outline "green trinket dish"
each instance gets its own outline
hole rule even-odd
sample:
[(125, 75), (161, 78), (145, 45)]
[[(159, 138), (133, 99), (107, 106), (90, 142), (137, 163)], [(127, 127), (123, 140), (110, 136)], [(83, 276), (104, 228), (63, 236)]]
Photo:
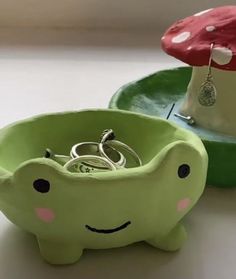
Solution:
[(236, 187), (236, 174), (234, 164), (236, 160), (236, 137), (203, 128), (197, 125), (190, 125), (173, 114), (178, 113), (184, 99), (191, 76), (192, 71), (191, 67), (179, 67), (160, 71), (137, 81), (129, 83), (120, 88), (110, 101), (109, 107), (113, 109), (118, 109), (132, 111), (140, 113), (165, 118), (197, 134), (202, 140), (208, 153), (209, 158), (209, 162), (207, 180), (207, 184), (222, 187)]
[[(41, 254), (45, 260), (52, 264), (70, 264), (76, 262), (80, 257), (84, 249), (101, 249), (125, 246), (140, 241), (145, 241), (155, 247), (168, 251), (173, 251), (181, 248), (186, 236), (186, 231), (180, 221), (183, 217), (196, 203), (204, 190), (207, 172), (208, 157), (202, 141), (193, 133), (167, 121), (162, 119), (124, 111), (106, 109), (108, 110), (90, 110), (44, 115), (24, 120), (6, 127), (0, 130), (0, 209), (11, 222), (36, 236), (39, 244)], [(71, 146), (79, 142), (90, 141), (97, 141), (102, 130), (112, 128), (121, 141), (133, 148), (141, 158), (143, 165), (138, 167), (130, 167), (111, 171), (88, 173), (78, 173), (70, 172), (61, 165), (49, 158), (44, 158), (45, 149), (50, 148), (60, 154), (69, 154)]]

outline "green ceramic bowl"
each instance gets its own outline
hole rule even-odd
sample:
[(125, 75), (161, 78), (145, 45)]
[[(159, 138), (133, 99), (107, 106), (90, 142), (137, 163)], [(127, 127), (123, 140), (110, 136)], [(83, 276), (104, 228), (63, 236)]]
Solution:
[[(236, 138), (207, 130), (197, 126), (191, 126), (174, 116), (174, 113), (177, 112), (180, 105), (185, 95), (186, 89), (191, 76), (191, 67), (181, 67), (172, 69), (160, 71), (135, 82), (132, 82), (120, 88), (116, 94), (112, 98), (108, 107), (115, 109), (119, 109), (137, 112), (144, 114), (161, 117), (172, 121), (179, 125), (196, 133), (202, 140), (205, 146), (209, 156), (209, 164), (207, 180), (207, 184), (223, 187), (236, 187), (236, 173), (234, 164), (236, 160)], [(173, 109), (173, 104), (175, 105)]]
[[(100, 249), (124, 246), (139, 241), (145, 241), (155, 247), (170, 251), (180, 248), (186, 236), (184, 228), (179, 222), (183, 217), (194, 205), (202, 194), (205, 185), (207, 169), (207, 153), (200, 139), (193, 133), (161, 119), (123, 111), (114, 110), (90, 110), (86, 111), (73, 112), (45, 115), (21, 121), (0, 130), (0, 209), (9, 220), (25, 230), (34, 234), (37, 238), (42, 256), (49, 262), (53, 264), (68, 264), (77, 261), (81, 256), (83, 249)], [(46, 148), (50, 148), (60, 154), (69, 154), (72, 145), (79, 142), (88, 141), (98, 141), (102, 130), (112, 128), (115, 132), (119, 140), (127, 144), (137, 152), (143, 162), (142, 166), (96, 173), (73, 173), (68, 171), (60, 164), (50, 159), (43, 158)]]

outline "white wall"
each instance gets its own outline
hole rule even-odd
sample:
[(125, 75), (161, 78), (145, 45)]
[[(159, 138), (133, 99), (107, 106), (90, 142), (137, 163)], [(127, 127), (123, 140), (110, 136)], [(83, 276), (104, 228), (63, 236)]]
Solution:
[(162, 0), (76, 0), (0, 0), (0, 26), (22, 26), (55, 27), (74, 27), (103, 28), (114, 28), (121, 29), (126, 28), (145, 29), (160, 28), (162, 32), (167, 27), (175, 20), (207, 8), (231, 4), (236, 4), (236, 1), (216, 0), (174, 0), (172, 1)]

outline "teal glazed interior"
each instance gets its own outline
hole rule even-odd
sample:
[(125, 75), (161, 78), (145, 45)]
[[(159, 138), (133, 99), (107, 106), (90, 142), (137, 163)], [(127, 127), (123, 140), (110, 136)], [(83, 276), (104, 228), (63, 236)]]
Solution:
[(173, 115), (179, 112), (179, 108), (184, 99), (188, 84), (191, 77), (191, 67), (179, 67), (160, 71), (146, 77), (137, 81), (131, 82), (121, 87), (114, 95), (110, 101), (109, 107), (113, 109), (118, 109), (136, 112), (148, 115), (160, 117), (170, 120), (178, 125), (195, 133), (202, 139), (209, 156), (209, 163), (207, 180), (207, 184), (222, 187), (236, 187), (236, 181), (235, 163), (236, 157), (236, 138), (231, 136), (225, 135), (221, 133), (208, 130), (196, 125), (191, 126)]
[[(106, 109), (108, 110), (92, 110), (43, 115), (15, 123), (0, 130), (0, 209), (7, 218), (13, 223), (36, 236), (42, 257), (51, 264), (70, 264), (76, 262), (81, 256), (84, 249), (101, 249), (125, 246), (140, 241), (144, 241), (157, 248), (167, 251), (175, 251), (182, 246), (186, 237), (186, 231), (180, 221), (198, 201), (205, 187), (208, 159), (206, 151), (200, 139), (193, 133), (189, 131), (162, 119), (124, 111)], [(129, 168), (96, 173), (71, 173), (56, 162), (47, 158), (43, 158), (46, 148), (50, 148), (58, 154), (68, 154), (72, 146), (78, 142), (91, 141), (98, 141), (102, 131), (109, 128), (113, 129), (118, 139), (134, 149), (141, 158), (143, 165), (138, 167), (133, 167), (129, 158)]]
[(115, 109), (120, 109), (137, 112), (154, 116), (162, 117), (162, 118), (166, 119), (168, 115), (173, 103), (180, 101), (185, 96), (186, 89), (191, 77), (191, 67), (181, 67), (160, 71), (155, 73), (136, 81), (126, 84), (119, 89), (114, 95), (110, 101), (109, 107)]

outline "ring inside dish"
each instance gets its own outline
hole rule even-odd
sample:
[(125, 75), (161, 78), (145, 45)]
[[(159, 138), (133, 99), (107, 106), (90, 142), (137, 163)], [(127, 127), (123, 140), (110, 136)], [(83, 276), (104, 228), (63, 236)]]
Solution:
[[(31, 159), (43, 157), (45, 152), (46, 148), (51, 148), (56, 154), (69, 154), (72, 146), (80, 142), (92, 141), (97, 142), (103, 130), (110, 126), (115, 132), (117, 138), (135, 150), (142, 160), (143, 164), (147, 163), (155, 157), (166, 145), (177, 140), (186, 140), (185, 132), (181, 131), (175, 126), (160, 119), (157, 123), (157, 119), (135, 114), (110, 110), (92, 110), (90, 111), (84, 111), (45, 115), (25, 120), (6, 127), (0, 131), (0, 141), (1, 145), (0, 154), (0, 166), (6, 170), (12, 172), (23, 162)], [(136, 165), (133, 159), (127, 157), (127, 167), (135, 167)]]

